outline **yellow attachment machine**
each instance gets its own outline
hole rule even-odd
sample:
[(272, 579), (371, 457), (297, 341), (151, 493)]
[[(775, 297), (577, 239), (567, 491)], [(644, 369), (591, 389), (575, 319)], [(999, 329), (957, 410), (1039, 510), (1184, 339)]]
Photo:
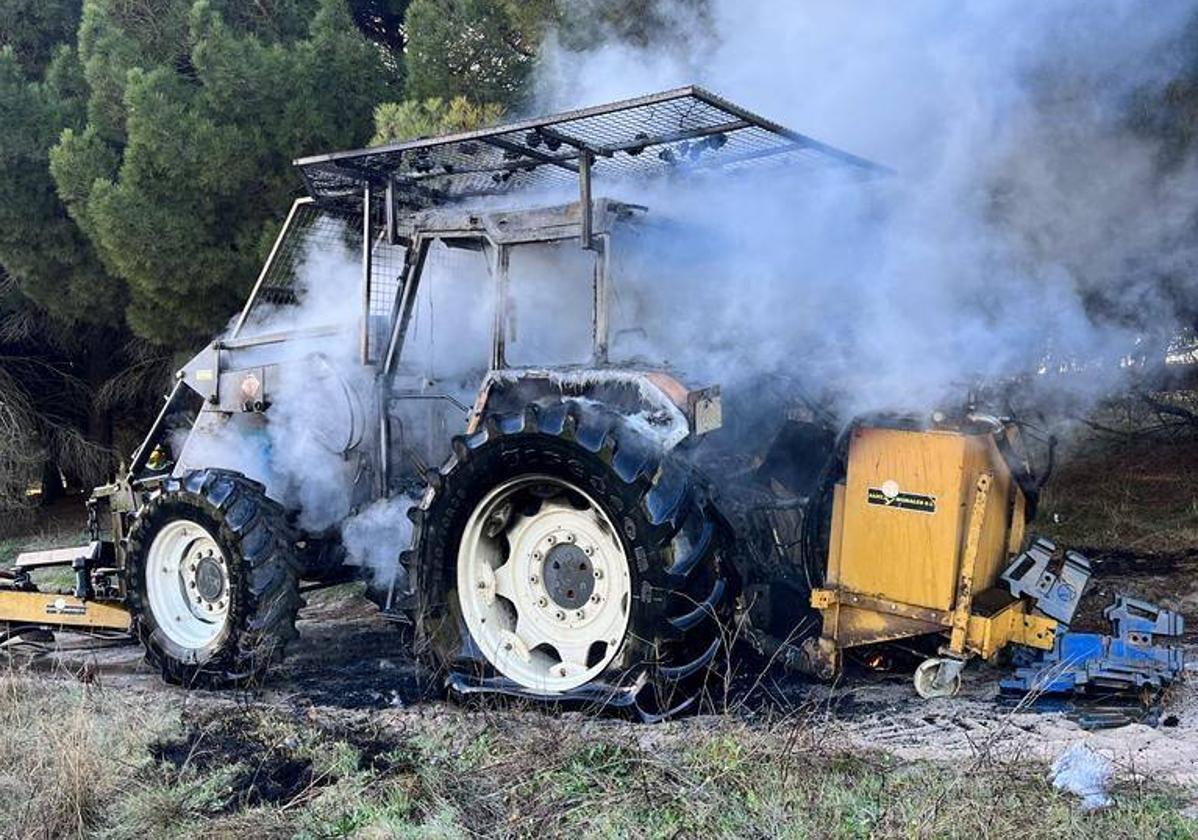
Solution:
[(1000, 574), (1022, 547), (1028, 500), (1016, 477), (1019, 447), (1016, 427), (987, 419), (953, 428), (912, 428), (859, 425), (851, 432), (844, 480), (835, 486), (824, 586), (812, 592), (812, 606), (822, 613), (822, 634), (805, 645), (817, 671), (827, 676), (838, 672), (844, 649), (931, 634), (943, 635), (940, 657), (927, 660), (916, 670), (915, 687), (923, 697), (951, 695), (959, 688), (961, 667), (971, 655), (990, 659), (1009, 642), (1050, 650), (1057, 622), (1031, 613), (1027, 603), (997, 586)]
[[(115, 631), (124, 633), (131, 629), (131, 615), (116, 591), (97, 592), (88, 570), (100, 559), (103, 548), (99, 541), (84, 546), (21, 553), (12, 569), (0, 570), (0, 641), (19, 635), (22, 630), (30, 628), (65, 629), (83, 633)], [(48, 568), (75, 569), (76, 584), (72, 591), (41, 591), (33, 583), (31, 573)]]

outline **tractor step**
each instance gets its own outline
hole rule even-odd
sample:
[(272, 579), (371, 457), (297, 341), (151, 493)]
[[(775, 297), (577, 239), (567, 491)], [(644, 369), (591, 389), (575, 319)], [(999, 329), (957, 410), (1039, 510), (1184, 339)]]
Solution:
[(98, 556), (98, 541), (78, 546), (19, 553), (14, 563), (14, 569), (28, 569), (61, 566), (71, 566), (77, 558)]

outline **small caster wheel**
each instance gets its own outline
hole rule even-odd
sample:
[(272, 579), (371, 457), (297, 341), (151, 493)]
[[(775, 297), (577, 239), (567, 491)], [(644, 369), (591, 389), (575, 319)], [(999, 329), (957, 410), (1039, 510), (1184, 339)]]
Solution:
[(916, 692), (925, 699), (955, 696), (961, 688), (961, 670), (964, 663), (956, 660), (931, 658), (920, 664), (915, 671), (913, 680)]

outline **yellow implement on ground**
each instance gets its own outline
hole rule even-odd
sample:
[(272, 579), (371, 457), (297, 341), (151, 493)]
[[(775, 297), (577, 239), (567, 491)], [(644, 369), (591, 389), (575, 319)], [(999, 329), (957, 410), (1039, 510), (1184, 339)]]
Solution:
[(0, 627), (10, 636), (25, 628), (129, 631), (131, 623), (130, 613), (120, 600), (91, 597), (86, 590), (81, 594), (78, 588), (73, 592), (47, 592), (36, 589), (28, 575), (32, 570), (52, 567), (73, 568), (80, 559), (94, 557), (99, 550), (96, 543), (75, 547), (29, 552), (18, 555), (14, 566), (0, 577)]
[(852, 431), (845, 480), (835, 487), (825, 585), (812, 593), (812, 605), (823, 613), (823, 634), (808, 647), (823, 673), (838, 672), (843, 649), (939, 632), (946, 638), (938, 659), (927, 660), (915, 674), (916, 689), (926, 697), (956, 693), (962, 663), (972, 655), (990, 659), (1007, 644), (1014, 643), (1050, 650), (1057, 622), (1031, 613), (1026, 603), (997, 587), (999, 575), (1023, 544), (1026, 498), (1000, 448), (1005, 437), (1016, 434), (1014, 427), (980, 430), (883, 428), (864, 425)]

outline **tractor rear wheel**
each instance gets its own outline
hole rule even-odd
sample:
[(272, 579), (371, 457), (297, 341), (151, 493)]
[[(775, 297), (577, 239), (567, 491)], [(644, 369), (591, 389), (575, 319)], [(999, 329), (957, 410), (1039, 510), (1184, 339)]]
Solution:
[(721, 556), (726, 529), (695, 475), (681, 461), (663, 452), (618, 415), (571, 401), (550, 401), (530, 406), (520, 414), (489, 418), (480, 433), (455, 439), (453, 457), (433, 475), (422, 505), (411, 513), (416, 524), (412, 549), (404, 557), (418, 584), (418, 648), (449, 674), (448, 683), (468, 693), (485, 691), (551, 701), (577, 701), (626, 707), (648, 720), (696, 709), (704, 696), (716, 695), (735, 584), (731, 569)]
[(199, 470), (165, 481), (162, 490), (141, 509), (129, 533), (127, 559), (128, 600), (147, 659), (171, 683), (208, 687), (246, 684), (262, 674), (296, 635), (295, 622), (300, 602), (293, 536), (281, 507), (267, 497), (262, 485), (239, 474), (222, 470)]

